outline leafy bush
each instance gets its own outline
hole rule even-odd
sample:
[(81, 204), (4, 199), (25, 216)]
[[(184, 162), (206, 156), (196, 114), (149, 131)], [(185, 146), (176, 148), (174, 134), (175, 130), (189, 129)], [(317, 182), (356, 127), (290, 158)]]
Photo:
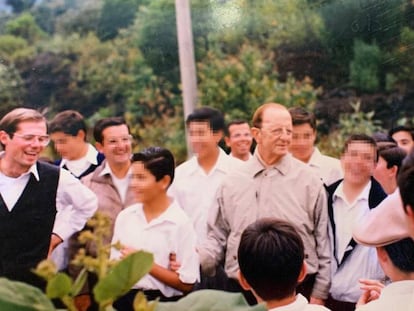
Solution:
[(354, 40), (354, 55), (353, 59), (350, 64), (350, 82), (352, 86), (362, 91), (366, 91), (371, 92), (378, 90), (380, 85), (379, 78), (381, 62), (381, 51), (377, 44), (367, 44), (360, 40)]

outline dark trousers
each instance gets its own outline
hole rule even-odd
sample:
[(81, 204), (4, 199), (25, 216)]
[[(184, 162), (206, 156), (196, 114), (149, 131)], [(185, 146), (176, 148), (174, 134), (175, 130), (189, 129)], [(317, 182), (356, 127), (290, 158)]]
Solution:
[(329, 296), (326, 302), (325, 306), (329, 309), (333, 311), (354, 311), (355, 309), (356, 303), (347, 302), (343, 301), (339, 301), (334, 299), (330, 296)]

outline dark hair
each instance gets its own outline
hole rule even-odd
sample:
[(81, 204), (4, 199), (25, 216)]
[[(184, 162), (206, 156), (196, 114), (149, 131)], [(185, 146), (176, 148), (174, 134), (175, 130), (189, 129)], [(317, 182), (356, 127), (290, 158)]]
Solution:
[(412, 151), (404, 159), (397, 178), (397, 181), (401, 196), (402, 200), (404, 204), (405, 211), (409, 204), (414, 213), (414, 190), (413, 192), (414, 186), (414, 151)]
[(96, 142), (103, 143), (103, 132), (106, 128), (114, 126), (125, 125), (128, 127), (128, 132), (131, 130), (123, 117), (107, 117), (109, 118), (104, 118), (97, 121), (94, 127), (93, 131), (93, 135)]
[(312, 129), (316, 131), (316, 118), (314, 114), (308, 111), (301, 107), (293, 107), (289, 109), (289, 113), (291, 114), (293, 126), (305, 124), (309, 124), (310, 125)]
[(254, 290), (263, 300), (280, 299), (284, 298), (294, 293), (304, 260), (304, 246), (301, 238), (293, 226), (288, 222), (272, 218), (263, 218), (248, 226), (242, 233), (238, 250), (238, 259), (240, 270), (243, 275), (249, 284)]
[(230, 136), (230, 133), (229, 128), (233, 125), (238, 125), (245, 124), (249, 125), (248, 121), (243, 119), (236, 119), (227, 123), (226, 127), (225, 128), (225, 136), (228, 137)]
[(393, 128), (389, 131), (389, 136), (392, 137), (395, 133), (403, 131), (406, 132), (410, 133), (411, 136), (414, 141), (414, 132), (413, 128), (406, 126), (397, 126)]
[(132, 158), (132, 162), (142, 162), (147, 170), (151, 172), (152, 175), (154, 175), (157, 181), (161, 180), (165, 175), (170, 176), (170, 185), (174, 179), (175, 163), (173, 154), (167, 149), (160, 147), (149, 147), (139, 152), (133, 154)]
[(396, 267), (400, 270), (404, 272), (414, 272), (414, 241), (410, 238), (406, 238), (400, 241), (384, 246), (384, 248), (393, 264)]
[[(15, 108), (2, 117), (0, 121), (0, 130), (4, 131), (12, 138), (14, 133), (16, 132), (20, 123), (25, 122), (44, 122), (47, 127), (47, 122), (45, 117), (38, 111), (33, 109), (27, 108)], [(5, 148), (4, 144), (1, 144), (2, 148)]]
[(378, 160), (378, 153), (376, 141), (370, 136), (365, 134), (353, 134), (347, 138), (344, 144), (343, 153), (344, 153), (348, 150), (348, 146), (352, 143), (357, 142), (362, 142), (368, 144), (370, 144), (374, 149), (375, 154), (374, 157), (375, 162), (379, 161)]
[(406, 152), (395, 143), (391, 142), (378, 142), (377, 144), (378, 148), (378, 152), (379, 156), (383, 158), (387, 163), (387, 168), (392, 168), (393, 166), (397, 166), (397, 174), (402, 164), (402, 162), (406, 155)]
[(394, 139), (386, 133), (380, 132), (376, 132), (372, 134), (372, 137), (377, 143), (382, 142), (391, 142), (396, 143)]
[(187, 116), (186, 122), (187, 126), (192, 122), (208, 122), (210, 127), (213, 132), (222, 131), (226, 130), (225, 129), (224, 115), (218, 110), (214, 108), (206, 106), (201, 108), (195, 109), (192, 113)]
[(76, 136), (81, 129), (85, 134), (85, 141), (86, 139), (87, 127), (83, 116), (78, 112), (74, 110), (65, 110), (55, 115), (55, 116), (49, 123), (49, 132), (51, 133), (62, 132), (67, 135)]

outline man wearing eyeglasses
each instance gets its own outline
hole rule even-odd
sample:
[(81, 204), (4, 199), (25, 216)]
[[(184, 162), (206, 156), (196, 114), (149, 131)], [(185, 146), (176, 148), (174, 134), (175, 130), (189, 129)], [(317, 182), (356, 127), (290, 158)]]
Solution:
[[(97, 200), (95, 195), (68, 172), (52, 165), (38, 161), (40, 155), (49, 142), (46, 120), (43, 115), (33, 109), (16, 108), (4, 116), (0, 121), (0, 143), (4, 150), (0, 155), (0, 276), (28, 283), (40, 287), (44, 287), (44, 282), (30, 271), (42, 260), (46, 259), (54, 248), (77, 231), (81, 229), (97, 208)], [(75, 212), (68, 215), (63, 212), (65, 208), (70, 205)]]
[(322, 181), (316, 176), (306, 164), (294, 158), (288, 151), (292, 135), (292, 119), (287, 109), (279, 104), (269, 103), (261, 106), (254, 112), (252, 134), (257, 144), (254, 156), (236, 171), (230, 172), (224, 179), (217, 192), (216, 204), (209, 216), (208, 232), (206, 241), (199, 250), (201, 264), (203, 272), (210, 275), (215, 273), (216, 267), (221, 260), (225, 259), (225, 270), (229, 278), (228, 287), (231, 291), (242, 291), (238, 281), (238, 274), (237, 251), (242, 231), (254, 221), (264, 217), (276, 217), (282, 220), (288, 221), (295, 225), (304, 243), (305, 249), (305, 260), (307, 267), (307, 276), (302, 287), (297, 290), (309, 299), (312, 304), (323, 304), (327, 297), (330, 283), (330, 260), (328, 232), (328, 217), (326, 196)]

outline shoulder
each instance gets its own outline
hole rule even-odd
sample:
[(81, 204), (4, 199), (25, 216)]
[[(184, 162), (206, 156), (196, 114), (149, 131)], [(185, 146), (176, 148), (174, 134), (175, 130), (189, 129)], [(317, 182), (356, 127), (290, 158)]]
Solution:
[(173, 200), (173, 201), (169, 207), (169, 214), (168, 214), (172, 221), (173, 221), (178, 224), (182, 225), (186, 224), (191, 223), (191, 221), (189, 217), (184, 211), (176, 200)]
[(197, 167), (198, 166), (197, 161), (195, 156), (193, 156), (193, 157), (182, 163), (176, 167), (175, 172), (176, 177), (182, 175), (188, 175), (192, 173)]

